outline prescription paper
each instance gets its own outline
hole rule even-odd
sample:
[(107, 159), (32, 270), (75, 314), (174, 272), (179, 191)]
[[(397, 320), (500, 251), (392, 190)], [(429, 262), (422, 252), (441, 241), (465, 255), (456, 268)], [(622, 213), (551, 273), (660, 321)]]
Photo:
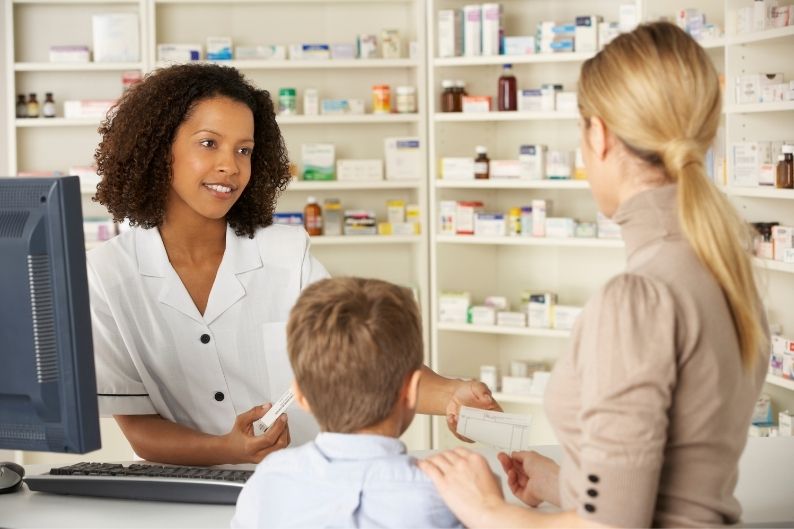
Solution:
[(499, 450), (509, 453), (529, 449), (529, 438), (531, 422), (531, 416), (522, 414), (513, 414), (494, 411), (489, 411), (466, 407), (461, 407), (457, 428), (457, 433), (472, 440), (491, 446)]

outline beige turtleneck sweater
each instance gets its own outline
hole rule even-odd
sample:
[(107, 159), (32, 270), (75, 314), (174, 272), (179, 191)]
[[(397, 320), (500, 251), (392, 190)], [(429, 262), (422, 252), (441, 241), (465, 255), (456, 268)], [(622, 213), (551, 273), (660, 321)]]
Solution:
[(609, 281), (588, 303), (574, 329), (572, 349), (557, 362), (546, 395), (546, 410), (564, 451), (560, 476), (561, 507), (603, 524), (627, 527), (660, 526), (715, 526), (736, 523), (742, 511), (733, 494), (737, 479), (737, 463), (744, 447), (754, 405), (762, 387), (769, 351), (760, 352), (755, 372), (745, 372), (742, 367), (738, 342), (729, 307), (716, 281), (698, 259), (678, 225), (676, 197), (677, 186), (671, 185), (641, 192), (621, 204), (613, 219), (621, 226), (627, 250), (627, 270)]

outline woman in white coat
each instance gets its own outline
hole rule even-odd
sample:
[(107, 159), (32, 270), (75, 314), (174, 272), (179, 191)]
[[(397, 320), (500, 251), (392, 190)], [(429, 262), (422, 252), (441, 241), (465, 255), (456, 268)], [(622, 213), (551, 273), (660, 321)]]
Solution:
[[(312, 417), (292, 409), (262, 436), (254, 437), (251, 426), (289, 386), (292, 376), (286, 352), (285, 323), (294, 302), (304, 287), (328, 274), (309, 253), (309, 239), (303, 229), (271, 225), (277, 197), (290, 183), (287, 154), (269, 94), (252, 86), (235, 69), (213, 65), (180, 65), (156, 71), (126, 93), (99, 130), (103, 138), (95, 154), (101, 180), (95, 200), (106, 206), (116, 221), (128, 220), (134, 228), (89, 253), (88, 266), (100, 413), (114, 416), (136, 453), (145, 459), (167, 463), (205, 465), (259, 461), (274, 450), (312, 439), (318, 430)], [(419, 411), (447, 415), (453, 426), (459, 405), (497, 407), (483, 385), (449, 380), (429, 372), (423, 387)]]

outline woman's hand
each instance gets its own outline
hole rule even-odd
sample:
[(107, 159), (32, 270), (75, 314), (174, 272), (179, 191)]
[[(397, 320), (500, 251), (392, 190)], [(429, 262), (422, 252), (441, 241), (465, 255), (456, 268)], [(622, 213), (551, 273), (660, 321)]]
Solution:
[(501, 407), (493, 398), (490, 389), (484, 384), (478, 381), (459, 381), (457, 387), (453, 392), (446, 407), (446, 415), (448, 427), (453, 434), (460, 439), (467, 442), (472, 442), (472, 441), (458, 434), (457, 429), (458, 420), (460, 413), (460, 408), (463, 406), (488, 410), (502, 411)]
[(510, 457), (504, 453), (499, 453), (498, 458), (508, 477), (508, 485), (515, 496), (531, 507), (536, 507), (541, 503), (545, 501), (559, 506), (559, 466), (552, 460), (534, 451), (523, 451), (521, 452), (513, 452)]
[(501, 488), (496, 477), (493, 473), (484, 457), (465, 448), (457, 448), (453, 450), (445, 451), (418, 462), (418, 467), (430, 477), (444, 501), (453, 513), (468, 527), (480, 525), (489, 512), (505, 504)]
[(271, 408), (272, 404), (255, 407), (237, 416), (232, 430), (223, 437), (229, 454), (230, 462), (243, 463), (257, 463), (270, 453), (288, 446), (290, 442), (290, 437), (286, 414), (282, 414), (265, 433), (260, 436), (254, 436), (252, 423), (259, 419)]

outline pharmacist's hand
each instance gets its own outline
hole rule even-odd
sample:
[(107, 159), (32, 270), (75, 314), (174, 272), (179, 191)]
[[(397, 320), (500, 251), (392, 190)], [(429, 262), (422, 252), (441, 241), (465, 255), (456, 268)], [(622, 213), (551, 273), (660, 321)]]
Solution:
[(505, 504), (500, 484), (483, 456), (461, 446), (452, 450), (441, 452), (418, 462), (418, 467), (430, 477), (443, 500), (456, 516), (468, 527), (483, 525), (489, 510), (496, 509)]
[(480, 409), (502, 411), (501, 407), (493, 398), (490, 389), (484, 384), (478, 381), (460, 381), (452, 394), (446, 408), (447, 423), (450, 430), (455, 436), (464, 441), (468, 442), (472, 441), (458, 434), (457, 430), (458, 418), (460, 414), (460, 408), (464, 406)]
[(556, 462), (534, 451), (513, 452), (510, 456), (504, 453), (499, 453), (498, 458), (508, 477), (508, 485), (515, 496), (531, 507), (536, 507), (541, 503), (545, 501), (559, 506), (559, 467)]
[(273, 404), (267, 404), (263, 406), (257, 406), (237, 416), (232, 430), (224, 436), (232, 461), (236, 463), (257, 463), (270, 453), (288, 446), (290, 442), (290, 436), (286, 414), (282, 414), (262, 436), (254, 436), (252, 423), (263, 417)]

